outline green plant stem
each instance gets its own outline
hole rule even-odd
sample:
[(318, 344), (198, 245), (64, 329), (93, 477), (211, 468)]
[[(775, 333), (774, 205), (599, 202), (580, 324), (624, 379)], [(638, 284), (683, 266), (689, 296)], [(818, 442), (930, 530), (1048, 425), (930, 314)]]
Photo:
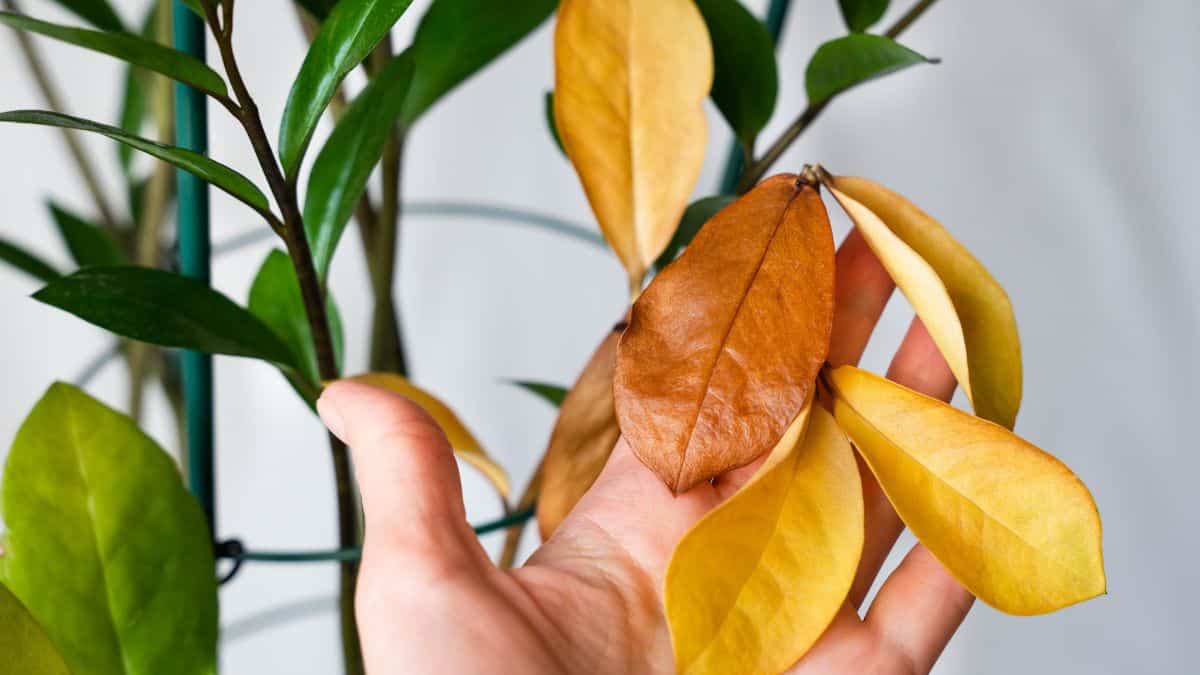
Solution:
[[(234, 0), (224, 0), (220, 20), (213, 5), (206, 1), (205, 6), (208, 22), (213, 31), (237, 106), (227, 106), (243, 126), (281, 213), (280, 231), (295, 270), (311, 331), (321, 380), (333, 380), (339, 376), (327, 314), (324, 290), (317, 275), (308, 242), (294, 184), (285, 178), (269, 142), (256, 103), (246, 87), (232, 45)], [(357, 545), (359, 541), (357, 510), (347, 447), (331, 433), (329, 439), (334, 469), (340, 546), (344, 548)], [(352, 560), (341, 564), (340, 583), (340, 607), (344, 662), (347, 675), (359, 675), (364, 672), (355, 623), (354, 606), (357, 566)]]
[[(808, 128), (837, 96), (833, 96), (819, 103), (808, 105), (796, 119), (764, 153), (761, 157), (749, 165), (737, 185), (737, 194), (743, 194), (753, 187), (778, 160), (782, 155)], [(938, 0), (919, 0), (883, 34), (887, 37), (894, 39), (898, 37), (930, 8)]]
[[(104, 226), (115, 233), (118, 220), (101, 187), (97, 172), (93, 166), (75, 131), (68, 129), (61, 129), (62, 136), (79, 174), (91, 198)], [(62, 99), (31, 37), (23, 31), (14, 30), (17, 43), (28, 68), (49, 110), (59, 113), (65, 113), (65, 108)], [(24, 13), (15, 0), (2, 0), (4, 8), (15, 13)]]
[[(380, 167), (382, 184), (380, 205), (372, 230), (363, 230), (366, 254), (374, 301), (369, 366), (372, 371), (408, 374), (408, 366), (401, 323), (401, 316), (394, 290), (397, 268), (400, 228), (403, 154), (405, 145), (404, 131), (395, 125), (382, 151)], [(374, 76), (394, 57), (394, 49), (389, 35), (380, 43), (366, 64), (369, 75)]]

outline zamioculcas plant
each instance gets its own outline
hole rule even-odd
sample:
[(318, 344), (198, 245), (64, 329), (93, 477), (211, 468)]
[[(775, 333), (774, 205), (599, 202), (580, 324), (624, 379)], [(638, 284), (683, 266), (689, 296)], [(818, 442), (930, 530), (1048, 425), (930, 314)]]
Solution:
[[(165, 44), (172, 2), (155, 0), (139, 35), (103, 0), (57, 0), (92, 27), (62, 26), (25, 16), (5, 0), (0, 22), (27, 34), (66, 42), (129, 63), (121, 125), (71, 117), (48, 95), (50, 109), (0, 113), (0, 121), (98, 134), (118, 142), (131, 197), (128, 219), (114, 216), (103, 194), (93, 189), (99, 225), (54, 205), (51, 212), (80, 270), (65, 275), (12, 243), (0, 240), (0, 258), (47, 283), (33, 297), (117, 334), (139, 388), (149, 353), (168, 365), (178, 348), (265, 361), (275, 367), (310, 408), (328, 383), (344, 376), (343, 318), (327, 289), (339, 243), (352, 223), (362, 241), (372, 296), (368, 372), (354, 379), (408, 396), (439, 425), (458, 458), (481, 472), (495, 487), (507, 516), (476, 531), (509, 528), (500, 566), (512, 565), (525, 521), (535, 515), (542, 538), (549, 538), (597, 479), (620, 439), (677, 496), (737, 476), (737, 486), (675, 544), (660, 590), (678, 673), (778, 673), (800, 660), (851, 599), (864, 547), (864, 486), (875, 481), (906, 525), (968, 591), (1002, 611), (1023, 615), (1049, 612), (1104, 593), (1100, 520), (1088, 490), (1063, 464), (1013, 433), (1021, 397), (1021, 356), (1013, 310), (1003, 289), (942, 225), (898, 194), (866, 179), (832, 175), (818, 165), (767, 177), (780, 157), (838, 95), (864, 81), (931, 60), (895, 41), (935, 0), (920, 0), (882, 34), (868, 32), (889, 7), (887, 0), (839, 0), (849, 33), (817, 47), (803, 78), (810, 105), (760, 153), (758, 138), (773, 115), (780, 81), (773, 51), (789, 2), (773, 0), (763, 22), (735, 0), (432, 0), (407, 48), (395, 50), (390, 31), (406, 14), (410, 0), (302, 0), (295, 9), (312, 46), (298, 69), (273, 142), (234, 50), (236, 0), (186, 0), (176, 7), (175, 21), (204, 21), (222, 70)], [(217, 663), (217, 585), (213, 555), (248, 562), (255, 552), (213, 540), (168, 455), (125, 416), (70, 385), (54, 384), (28, 415), (5, 462), (2, 505), (7, 531), (0, 543), (0, 651), (23, 674), (212, 673)], [(410, 381), (395, 286), (401, 212), (517, 220), (612, 248), (632, 298), (569, 389), (533, 382), (515, 382), (561, 409), (538, 469), (512, 508), (509, 478), (447, 402)], [(602, 237), (532, 212), (467, 204), (402, 204), (399, 179), (405, 141), (437, 102), (556, 12), (553, 91), (532, 104), (577, 173)], [(827, 203), (837, 203), (910, 303), (974, 409), (974, 416), (848, 364), (832, 351), (838, 271)], [(242, 304), (173, 269), (170, 250), (160, 237), (174, 167), (243, 203), (282, 247), (267, 254)], [(261, 183), (196, 150), (173, 145), (164, 84), (168, 78), (206, 96), (239, 124), (260, 165)], [(289, 558), (341, 560), (341, 624), (346, 672), (362, 673), (353, 608), (360, 521), (346, 446), (328, 437), (338, 496), (339, 549)], [(711, 137), (705, 101), (711, 99), (735, 138), (720, 191), (691, 203)], [(147, 82), (159, 84), (157, 139), (144, 138)], [(160, 162), (147, 182), (130, 164), (135, 150)], [(342, 81), (360, 68), (368, 83), (351, 97)], [(327, 114), (335, 127), (322, 143), (314, 132)], [(89, 158), (78, 154), (82, 176), (94, 187)]]

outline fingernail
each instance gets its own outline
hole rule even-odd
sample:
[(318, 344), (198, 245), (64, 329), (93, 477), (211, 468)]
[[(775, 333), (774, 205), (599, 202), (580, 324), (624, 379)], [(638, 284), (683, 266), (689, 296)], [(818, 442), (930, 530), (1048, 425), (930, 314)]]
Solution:
[(323, 394), (318, 400), (316, 404), (318, 414), (329, 431), (344, 441), (344, 420), (342, 415), (336, 404), (329, 400), (329, 398)]

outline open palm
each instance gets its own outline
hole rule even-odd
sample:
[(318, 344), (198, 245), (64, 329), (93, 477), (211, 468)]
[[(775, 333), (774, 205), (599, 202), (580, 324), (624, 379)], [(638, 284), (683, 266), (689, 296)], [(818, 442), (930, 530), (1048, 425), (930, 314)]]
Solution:
[[(365, 548), (356, 603), (364, 655), (369, 673), (668, 673), (675, 668), (660, 593), (670, 554), (686, 530), (750, 478), (756, 466), (745, 467), (676, 497), (635, 457), (622, 439), (594, 486), (544, 545), (519, 570), (500, 570), (492, 564), (466, 521), (456, 463), (447, 441), (433, 421), (414, 404), (397, 395), (350, 381), (328, 386), (318, 406), (325, 422), (353, 448), (366, 518)], [(965, 616), (973, 599), (919, 543), (881, 588), (864, 619), (857, 611), (903, 526), (871, 476), (863, 470), (867, 534), (862, 561), (846, 604), (817, 644), (790, 673), (927, 673)], [(837, 254), (837, 310), (829, 359), (834, 365), (857, 362), (893, 290), (891, 280), (860, 237), (853, 231)], [(950, 398), (955, 380), (922, 325), (915, 321), (893, 359), (888, 377), (933, 397)]]

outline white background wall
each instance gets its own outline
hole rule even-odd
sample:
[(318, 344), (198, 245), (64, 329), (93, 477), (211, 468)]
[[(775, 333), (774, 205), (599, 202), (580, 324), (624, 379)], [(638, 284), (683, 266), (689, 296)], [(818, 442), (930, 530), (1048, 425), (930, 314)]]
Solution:
[[(1199, 449), (1184, 428), (1195, 414), (1200, 330), (1200, 225), (1195, 217), (1200, 96), (1200, 5), (1184, 0), (1149, 2), (943, 2), (910, 31), (904, 42), (945, 62), (904, 72), (840, 98), (778, 166), (789, 171), (815, 159), (840, 172), (865, 174), (909, 195), (944, 222), (986, 262), (1012, 295), (1021, 322), (1028, 393), (1017, 431), (1067, 461), (1091, 487), (1103, 514), (1110, 595), (1047, 617), (1018, 619), (978, 606), (938, 667), (942, 674), (1189, 672), (1196, 622), (1197, 515), (1193, 496)], [(624, 279), (611, 255), (543, 232), (478, 221), (412, 217), (405, 223), (400, 286), (416, 380), (449, 401), (522, 485), (532, 468), (553, 420), (549, 407), (500, 381), (510, 376), (568, 383), (622, 306)], [(542, 94), (552, 83), (551, 31), (547, 26), (437, 106), (417, 127), (410, 141), (405, 190), (414, 199), (465, 199), (521, 206), (592, 223), (574, 173), (549, 141), (542, 118)], [(220, 532), (261, 548), (328, 547), (335, 540), (330, 469), (318, 426), (276, 373), (260, 363), (223, 358), (217, 360)], [(250, 565), (223, 591), (224, 673), (337, 673), (332, 567)], [(107, 341), (100, 331), (27, 298), (34, 284), (0, 267), (0, 437), (5, 445), (50, 380), (71, 378)], [(84, 210), (89, 206), (56, 134), (27, 126), (0, 129), (0, 232), (66, 263), (42, 204), (48, 194)], [(272, 135), (303, 49), (287, 0), (239, 2), (239, 53)], [(842, 31), (834, 0), (796, 2), (780, 54), (782, 100), (765, 138), (774, 137), (803, 105), (803, 68), (816, 45)], [(114, 121), (120, 72), (113, 62), (42, 41), (74, 113)], [(364, 366), (368, 294), (356, 236), (348, 236), (333, 271), (333, 289), (347, 319), (351, 369)], [(6, 30), (0, 33), (0, 110), (41, 106)], [(253, 176), (259, 176), (244, 138), (219, 108), (213, 106), (212, 155)], [(213, 268), (219, 289), (242, 301), (267, 244), (220, 259)], [(900, 298), (891, 305), (866, 358), (868, 367), (882, 369), (912, 314)], [(221, 239), (257, 225), (246, 208), (214, 193), (214, 238)], [(713, 191), (728, 133), (713, 113), (713, 149), (697, 194)], [(475, 520), (495, 516), (494, 501), (477, 478), (467, 475), (469, 510)], [(117, 406), (124, 401), (120, 368), (111, 368), (90, 389)], [(87, 140), (116, 195), (113, 147)], [(169, 445), (174, 435), (158, 396), (148, 428)], [(427, 2), (418, 0), (395, 31), (404, 46)], [(299, 611), (301, 617), (267, 630), (255, 630), (274, 610)], [(26, 11), (47, 18), (64, 18), (48, 0), (26, 0)], [(132, 20), (142, 2), (124, 0), (115, 4)]]

